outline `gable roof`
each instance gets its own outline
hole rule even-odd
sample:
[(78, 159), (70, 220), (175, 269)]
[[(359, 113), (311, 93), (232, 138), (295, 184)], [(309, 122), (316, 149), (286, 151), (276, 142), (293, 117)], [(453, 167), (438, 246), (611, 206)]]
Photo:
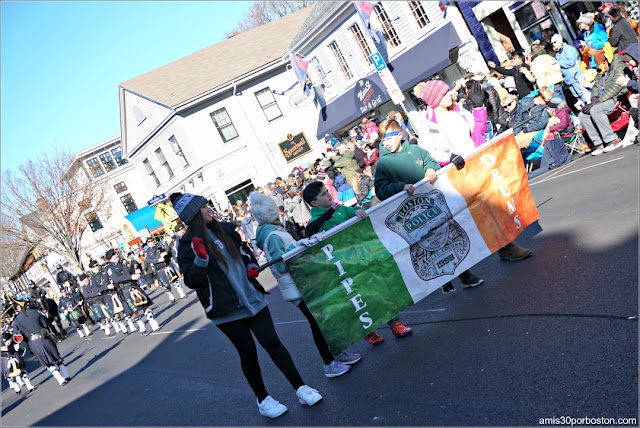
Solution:
[(339, 8), (345, 5), (345, 1), (319, 1), (315, 6), (292, 41), (289, 47), (292, 48), (297, 44), (309, 33), (317, 26), (336, 11)]
[(284, 56), (291, 41), (314, 8), (312, 5), (251, 30), (244, 32), (120, 84), (120, 86), (171, 107), (178, 105), (260, 67)]

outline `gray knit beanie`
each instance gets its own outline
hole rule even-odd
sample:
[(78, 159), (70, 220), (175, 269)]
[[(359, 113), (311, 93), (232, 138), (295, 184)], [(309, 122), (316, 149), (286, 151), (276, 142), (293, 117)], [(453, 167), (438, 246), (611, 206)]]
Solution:
[(185, 193), (174, 200), (173, 207), (179, 217), (183, 222), (188, 224), (191, 223), (200, 210), (201, 207), (207, 203), (207, 199), (202, 196)]

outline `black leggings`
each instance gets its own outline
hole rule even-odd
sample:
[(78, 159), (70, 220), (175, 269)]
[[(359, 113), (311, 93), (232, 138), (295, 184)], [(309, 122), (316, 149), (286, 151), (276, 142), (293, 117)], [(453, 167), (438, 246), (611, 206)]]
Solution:
[(303, 299), (298, 306), (303, 315), (305, 316), (309, 323), (312, 333), (315, 344), (325, 365), (329, 365), (334, 359), (333, 353), (331, 352), (327, 343), (315, 319), (312, 315), (305, 303)]
[(297, 370), (289, 353), (277, 335), (268, 307), (265, 308), (252, 317), (226, 323), (217, 326), (230, 340), (237, 350), (240, 357), (242, 370), (260, 403), (268, 396), (262, 377), (255, 343), (251, 333), (252, 333), (271, 358), (275, 364), (283, 373), (295, 390), (305, 384)]

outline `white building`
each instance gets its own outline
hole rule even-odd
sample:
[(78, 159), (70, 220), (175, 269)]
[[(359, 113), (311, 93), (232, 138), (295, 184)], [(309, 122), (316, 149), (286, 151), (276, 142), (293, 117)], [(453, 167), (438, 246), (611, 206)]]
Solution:
[[(285, 51), (313, 8), (308, 7), (285, 17), (240, 34), (121, 84), (119, 88), (122, 144), (124, 154), (137, 168), (140, 182), (149, 197), (179, 191), (200, 194), (211, 200), (219, 211), (228, 208), (228, 203), (247, 199), (250, 191), (280, 176), (284, 179), (293, 168), (305, 161), (314, 162), (325, 145), (316, 141), (317, 111), (311, 100), (300, 103), (300, 87), (285, 96), (274, 95), (271, 91), (288, 89), (296, 80)], [(287, 153), (288, 160), (279, 146), (286, 148), (287, 135), (298, 136), (303, 132), (307, 143), (302, 145), (304, 155)]]

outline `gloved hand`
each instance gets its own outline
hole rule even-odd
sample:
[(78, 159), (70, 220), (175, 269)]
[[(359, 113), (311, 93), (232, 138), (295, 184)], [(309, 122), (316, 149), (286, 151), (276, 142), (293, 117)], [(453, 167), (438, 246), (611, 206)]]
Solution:
[(451, 155), (450, 162), (455, 165), (458, 170), (462, 169), (465, 165), (465, 160), (460, 155), (453, 153)]
[(207, 259), (207, 254), (206, 249), (203, 242), (201, 238), (195, 237), (194, 237), (191, 244), (193, 250), (197, 257), (201, 258), (202, 259)]
[(590, 104), (586, 104), (586, 105), (582, 107), (582, 112), (586, 114), (590, 114), (590, 111), (593, 106), (593, 105), (591, 102)]
[(591, 98), (591, 104), (597, 104), (599, 101), (599, 97), (595, 96)]
[(484, 92), (481, 86), (478, 82), (474, 82), (473, 86), (468, 90), (467, 97), (471, 103), (474, 108), (481, 107), (484, 105), (485, 96), (484, 98)]
[(256, 279), (259, 275), (259, 273), (257, 267), (253, 266), (252, 268), (247, 271), (247, 278), (251, 280)]

